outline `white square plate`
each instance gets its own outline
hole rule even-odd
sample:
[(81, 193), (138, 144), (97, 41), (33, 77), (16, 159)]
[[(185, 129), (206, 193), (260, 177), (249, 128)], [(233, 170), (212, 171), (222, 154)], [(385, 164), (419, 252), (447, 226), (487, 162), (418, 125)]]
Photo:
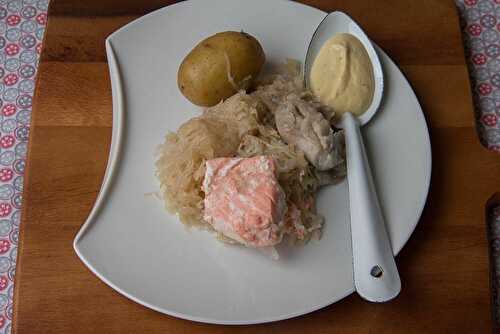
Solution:
[[(106, 44), (113, 91), (113, 137), (107, 170), (101, 191), (90, 215), (75, 239), (74, 246), (79, 257), (97, 276), (117, 291), (139, 303), (166, 314), (197, 321), (227, 324), (245, 324), (267, 322), (301, 315), (338, 301), (353, 291), (348, 203), (346, 182), (321, 190), (318, 200), (318, 209), (326, 218), (323, 238), (298, 248), (280, 248), (281, 260), (274, 261), (253, 250), (218, 243), (210, 233), (185, 229), (176, 217), (165, 212), (161, 202), (144, 194), (160, 189), (154, 174), (154, 151), (169, 130), (175, 131), (181, 123), (198, 114), (199, 110), (185, 99), (176, 87), (177, 69), (183, 58), (199, 41), (217, 32), (229, 30), (244, 30), (257, 38), (263, 46), (267, 57), (266, 71), (287, 58), (303, 59), (312, 34), (325, 15), (322, 11), (293, 2), (277, 0), (222, 0), (210, 1), (197, 0), (183, 2), (158, 10), (131, 23), (111, 35)], [(363, 131), (390, 237), (396, 254), (402, 248), (415, 228), (427, 197), (431, 171), (431, 153), (428, 132), (422, 111), (410, 86), (400, 71), (384, 52), (379, 49), (386, 80), (386, 88), (381, 110)]]

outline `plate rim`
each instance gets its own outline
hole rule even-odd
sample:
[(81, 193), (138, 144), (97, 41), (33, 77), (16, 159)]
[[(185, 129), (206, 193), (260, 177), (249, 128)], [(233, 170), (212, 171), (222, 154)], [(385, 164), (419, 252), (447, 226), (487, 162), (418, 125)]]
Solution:
[[(203, 2), (195, 0), (187, 0), (159, 8), (130, 22), (116, 30), (106, 38), (105, 44), (111, 83), (113, 116), (111, 141), (107, 163), (102, 183), (98, 194), (90, 212), (84, 223), (82, 224), (73, 241), (73, 249), (79, 258), (94, 275), (117, 292), (139, 304), (158, 312), (178, 318), (202, 323), (226, 325), (250, 325), (280, 321), (308, 314), (331, 305), (341, 300), (355, 292), (354, 287), (350, 289), (338, 299), (329, 301), (325, 303), (277, 317), (262, 318), (250, 321), (246, 320), (216, 320), (198, 316), (194, 316), (165, 309), (151, 304), (125, 291), (99, 272), (86, 257), (79, 247), (79, 243), (91, 226), (95, 223), (109, 193), (118, 164), (122, 143), (122, 137), (124, 125), (124, 97), (121, 70), (112, 43), (113, 37), (126, 30), (133, 25), (138, 24), (152, 16), (176, 6), (183, 6), (187, 3)], [(425, 126), (425, 137), (426, 157), (427, 165), (425, 169), (429, 171), (425, 176), (425, 189), (421, 203), (417, 210), (413, 224), (409, 224), (409, 232), (402, 240), (400, 247), (393, 250), (395, 256), (401, 251), (415, 231), (427, 203), (432, 175), (432, 148), (430, 139), (429, 126), (421, 105), (410, 82), (395, 62), (377, 45), (372, 41), (377, 52), (387, 57), (397, 68), (410, 88), (412, 97), (418, 107)], [(312, 9), (326, 16), (328, 13), (315, 7), (306, 4), (285, 0), (273, 0), (275, 1), (292, 3), (297, 6)]]

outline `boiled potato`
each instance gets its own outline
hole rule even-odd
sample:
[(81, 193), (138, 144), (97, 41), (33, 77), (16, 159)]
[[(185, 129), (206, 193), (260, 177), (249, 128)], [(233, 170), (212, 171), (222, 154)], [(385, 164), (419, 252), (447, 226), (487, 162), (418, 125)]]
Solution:
[(178, 86), (183, 95), (193, 103), (200, 106), (212, 106), (233, 95), (240, 89), (247, 89), (258, 75), (265, 61), (265, 54), (259, 42), (249, 34), (242, 32), (227, 31), (216, 34), (200, 42), (185, 58), (181, 64), (178, 73)]

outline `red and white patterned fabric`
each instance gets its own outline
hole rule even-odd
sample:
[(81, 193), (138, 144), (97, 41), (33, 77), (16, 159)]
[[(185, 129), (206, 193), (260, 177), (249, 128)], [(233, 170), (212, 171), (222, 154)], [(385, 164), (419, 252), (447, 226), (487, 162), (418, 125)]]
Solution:
[(23, 178), (29, 131), (32, 102), (35, 85), (35, 78), (37, 66), (47, 19), (48, 0), (0, 0), (0, 333), (10, 333), (11, 328), (13, 293), (13, 288), (17, 251), (20, 217), (20, 210), (22, 202)]
[[(500, 0), (456, 0), (460, 15), (466, 55), (468, 62), (473, 92), (477, 130), (482, 144), (491, 150), (500, 153)], [(500, 206), (489, 208), (487, 226), (487, 232), (490, 250), (490, 265), (492, 272), (491, 279), (494, 329), (500, 328)]]
[(498, 203), (494, 203), (487, 211), (488, 227), (487, 232), (490, 251), (490, 259), (491, 277), (493, 317), (495, 333), (500, 329), (500, 206)]
[(456, 0), (459, 9), (467, 61), (469, 65), (474, 100), (477, 129), (481, 142), (489, 149), (500, 153), (500, 35), (500, 0)]

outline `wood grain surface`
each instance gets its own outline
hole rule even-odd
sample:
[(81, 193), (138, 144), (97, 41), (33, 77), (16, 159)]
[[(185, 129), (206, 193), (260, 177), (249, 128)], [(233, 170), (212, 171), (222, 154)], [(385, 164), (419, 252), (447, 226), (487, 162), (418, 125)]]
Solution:
[(157, 0), (138, 1), (128, 0), (70, 1), (52, 0), (39, 74), (32, 120), (15, 290), (14, 333), (290, 333), (485, 333), (491, 330), (487, 245), (484, 222), (484, 206), (487, 199), (500, 188), (500, 156), (487, 151), (480, 145), (475, 132), (470, 89), (456, 10), (454, 2), (441, 0), (401, 1), (308, 0), (303, 2), (327, 11), (344, 10), (364, 27), (372, 39), (397, 62), (416, 91), (430, 126), (433, 157), (432, 185), (426, 208), (416, 231), (397, 259), (403, 283), (402, 293), (396, 300), (383, 304), (371, 304), (354, 295), (319, 311), (290, 320), (254, 326), (224, 326), (200, 324), (163, 315), (136, 304), (111, 289), (91, 273), (78, 259), (72, 248), (73, 238), (89, 213), (97, 195), (104, 172), (110, 142), (112, 119), (111, 92), (104, 48), (104, 38), (118, 28), (139, 16), (172, 2)]

